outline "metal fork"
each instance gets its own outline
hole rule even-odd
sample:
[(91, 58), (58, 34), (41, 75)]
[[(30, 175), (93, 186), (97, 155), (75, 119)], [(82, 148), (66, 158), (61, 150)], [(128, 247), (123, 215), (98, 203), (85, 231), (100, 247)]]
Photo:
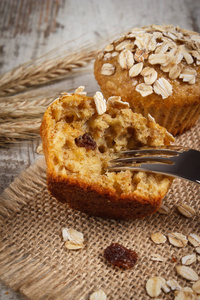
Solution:
[(200, 151), (183, 147), (175, 146), (166, 146), (164, 147), (152, 148), (148, 148), (144, 147), (136, 149), (126, 151), (122, 151), (117, 154), (119, 157), (110, 161), (110, 163), (108, 167), (108, 171), (120, 171), (124, 170), (139, 171), (147, 171), (155, 173), (159, 173), (188, 180), (196, 183), (200, 185)]

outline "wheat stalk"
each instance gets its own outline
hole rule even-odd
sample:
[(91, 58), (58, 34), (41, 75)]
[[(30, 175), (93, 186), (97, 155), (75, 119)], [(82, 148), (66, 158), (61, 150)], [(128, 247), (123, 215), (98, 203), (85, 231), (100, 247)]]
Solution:
[[(14, 95), (0, 98), (0, 146), (5, 145), (12, 143), (18, 143), (23, 141), (26, 139), (30, 139), (32, 140), (39, 137), (39, 124), (41, 123), (42, 117), (46, 109), (51, 102), (56, 98), (60, 96), (62, 92), (66, 91), (72, 93), (70, 92), (74, 92), (77, 87), (77, 82), (75, 83), (73, 77), (77, 78), (77, 74), (80, 78), (80, 82), (82, 82), (82, 78), (86, 76), (86, 70), (82, 71), (84, 72), (79, 71), (69, 75), (69, 80), (59, 82), (43, 87), (27, 91)], [(89, 75), (91, 73), (91, 69), (87, 69)], [(91, 87), (90, 92), (92, 93)]]
[(20, 118), (20, 119), (24, 118), (25, 120), (31, 118), (42, 117), (47, 107), (54, 99), (53, 97), (51, 98), (37, 99), (30, 101), (23, 101), (15, 103), (6, 103), (8, 102), (1, 103), (0, 118), (0, 123), (8, 122), (8, 121), (12, 122), (16, 122), (16, 118)]
[(50, 82), (55, 80), (62, 79), (70, 72), (78, 68), (86, 67), (87, 63), (94, 59), (98, 51), (94, 50), (88, 52), (84, 50), (79, 51), (79, 52), (64, 56), (60, 58), (52, 59), (44, 61), (40, 64), (35, 64), (34, 61), (18, 67), (0, 76), (0, 96), (4, 96), (24, 91), (28, 88), (46, 84)]
[(0, 125), (0, 137), (15, 138), (19, 137), (20, 133), (29, 134), (32, 136), (38, 135), (41, 122), (41, 118), (37, 118), (39, 119), (29, 120), (23, 121), (22, 119), (20, 122), (20, 120), (14, 123), (12, 122), (6, 122)]
[(41, 119), (40, 118), (38, 119), (14, 122), (6, 122), (0, 126), (0, 145), (11, 143), (15, 142), (15, 143), (20, 141), (29, 139), (30, 140), (34, 139), (39, 136), (39, 131), (41, 123)]
[[(39, 137), (39, 130), (42, 118), (43, 115), (47, 107), (55, 98), (55, 94), (44, 98), (43, 94), (48, 94), (44, 89), (43, 93), (36, 95), (34, 91), (22, 93), (17, 96), (6, 97), (1, 99), (0, 106), (0, 146), (7, 144), (14, 143), (18, 143), (22, 141), (27, 139), (32, 140)], [(23, 100), (27, 98), (29, 100)]]
[(5, 103), (5, 106), (1, 106), (0, 116), (0, 120), (3, 119), (7, 121), (6, 119), (19, 118), (25, 117), (26, 118), (34, 118), (39, 115), (39, 116), (43, 114), (47, 107), (53, 100), (55, 98), (49, 98), (51, 99), (34, 100), (30, 102), (31, 101), (25, 101), (17, 103), (14, 108), (13, 104), (9, 103), (10, 104)]

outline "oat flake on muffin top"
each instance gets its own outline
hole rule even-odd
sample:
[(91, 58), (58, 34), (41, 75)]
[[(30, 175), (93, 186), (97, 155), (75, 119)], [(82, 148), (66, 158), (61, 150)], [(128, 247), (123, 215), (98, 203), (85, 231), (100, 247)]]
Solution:
[[(139, 74), (143, 76), (143, 82), (138, 84), (136, 82), (136, 91), (145, 97), (153, 93), (160, 94), (164, 100), (173, 93), (172, 85), (163, 77), (158, 78), (158, 75), (155, 67), (153, 66), (158, 65), (163, 72), (168, 73), (168, 77), (171, 79), (176, 79), (178, 78), (189, 84), (195, 84), (197, 73), (194, 67), (200, 65), (200, 35), (196, 32), (179, 28), (172, 25), (160, 26), (162, 25), (153, 25), (140, 28), (135, 28), (106, 46), (103, 51), (99, 53), (98, 59), (102, 59), (104, 62), (102, 66), (101, 73), (102, 75), (109, 76), (114, 74), (116, 68), (113, 64), (108, 62), (111, 58), (118, 56), (118, 62), (121, 68), (129, 70), (129, 75), (132, 79)], [(146, 61), (153, 67), (145, 67), (144, 63)]]

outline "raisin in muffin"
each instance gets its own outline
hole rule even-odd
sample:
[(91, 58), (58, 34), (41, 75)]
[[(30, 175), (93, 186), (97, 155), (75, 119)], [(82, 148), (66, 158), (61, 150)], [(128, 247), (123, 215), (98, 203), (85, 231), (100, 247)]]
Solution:
[(104, 96), (107, 100), (110, 96), (117, 95), (121, 96), (122, 100), (130, 103), (131, 109), (135, 112), (142, 113), (146, 118), (149, 112), (161, 126), (165, 127), (168, 131), (174, 135), (180, 134), (192, 127), (197, 120), (200, 114), (200, 35), (194, 32), (170, 25), (166, 26), (153, 25), (141, 28), (134, 28), (127, 33), (105, 47), (103, 51), (99, 53), (94, 65), (94, 74)]
[(128, 170), (117, 172), (108, 172), (107, 167), (110, 160), (116, 158), (116, 153), (121, 150), (129, 149), (144, 145), (154, 146), (167, 145), (174, 140), (171, 134), (164, 128), (155, 123), (151, 117), (147, 119), (140, 114), (135, 113), (129, 108), (129, 104), (121, 101), (119, 97), (110, 97), (106, 103), (102, 93), (98, 92), (92, 97), (87, 97), (82, 90), (82, 88), (78, 88), (75, 94), (64, 94), (50, 105), (45, 112), (41, 126), (41, 135), (43, 147), (47, 165), (47, 182), (50, 193), (60, 201), (68, 203), (71, 208), (84, 212), (91, 215), (117, 219), (129, 219), (142, 218), (155, 212), (159, 209), (162, 199), (166, 194), (172, 182), (172, 178), (159, 174), (155, 174), (143, 172), (132, 172)]

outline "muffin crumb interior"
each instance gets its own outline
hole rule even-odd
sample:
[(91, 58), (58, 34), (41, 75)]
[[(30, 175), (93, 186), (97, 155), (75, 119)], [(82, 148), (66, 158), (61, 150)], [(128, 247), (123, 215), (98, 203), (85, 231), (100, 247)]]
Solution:
[(76, 180), (83, 180), (90, 184), (94, 184), (106, 189), (112, 190), (119, 196), (133, 193), (142, 197), (146, 195), (160, 195), (167, 191), (171, 182), (171, 178), (162, 175), (143, 172), (132, 172), (128, 170), (119, 172), (108, 172), (107, 167), (110, 160), (117, 157), (117, 152), (142, 146), (159, 146), (170, 143), (170, 137), (167, 131), (163, 128), (139, 114), (134, 113), (125, 105), (121, 105), (119, 101), (108, 102), (106, 112), (101, 115), (97, 113), (93, 97), (87, 97), (83, 95), (74, 94), (70, 95), (63, 95), (48, 108), (51, 122), (48, 134), (51, 136), (49, 150), (50, 160), (57, 175), (66, 178), (72, 177)]

